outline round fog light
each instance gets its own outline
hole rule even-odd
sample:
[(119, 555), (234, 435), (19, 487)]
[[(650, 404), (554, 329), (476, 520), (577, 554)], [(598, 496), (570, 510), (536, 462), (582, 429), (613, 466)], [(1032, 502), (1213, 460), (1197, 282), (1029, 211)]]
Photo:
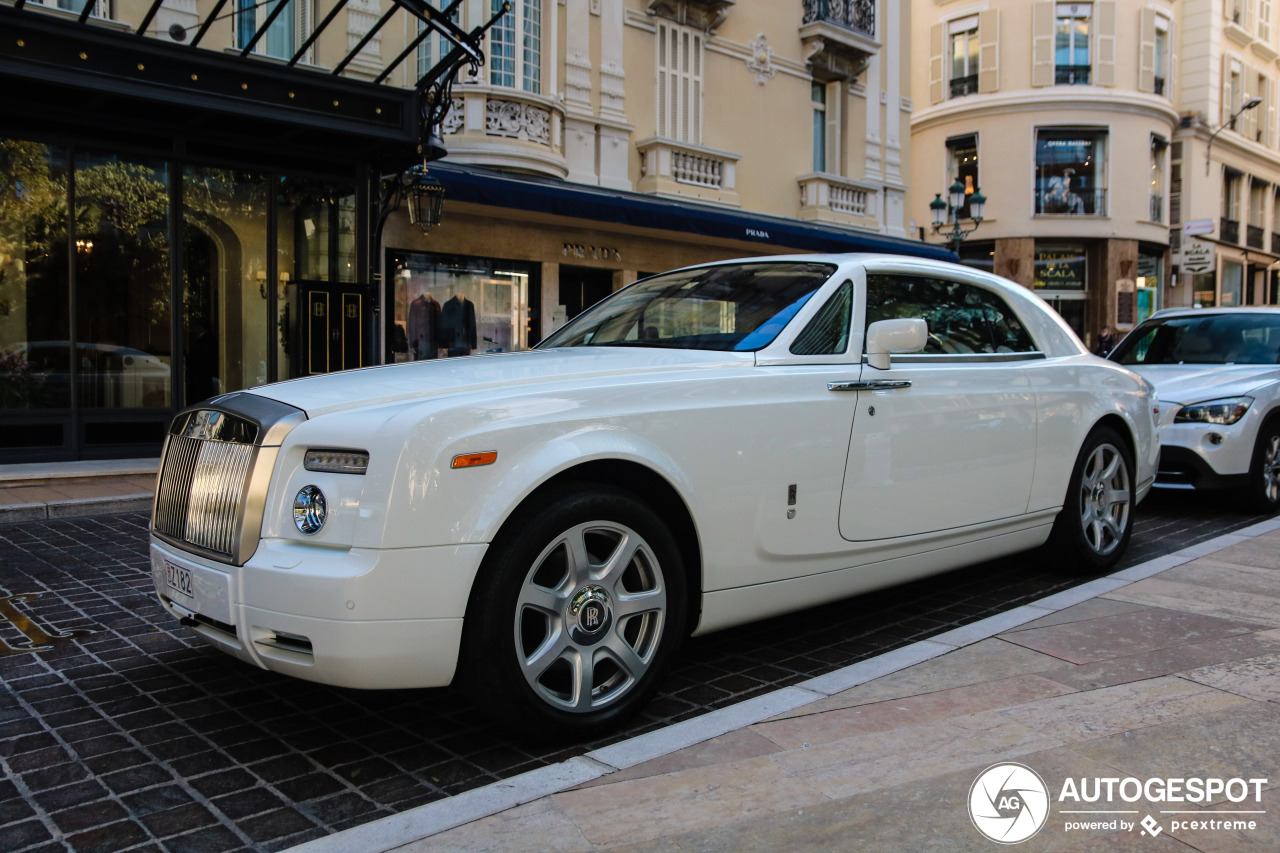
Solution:
[(1222, 445), (1224, 439), (1221, 434), (1214, 432), (1210, 432), (1207, 436), (1208, 442), (1215, 447)]
[(313, 485), (309, 485), (302, 488), (295, 497), (293, 504), (294, 524), (300, 532), (307, 535), (312, 535), (318, 532), (324, 525), (327, 514), (327, 505), (323, 494), (319, 488)]

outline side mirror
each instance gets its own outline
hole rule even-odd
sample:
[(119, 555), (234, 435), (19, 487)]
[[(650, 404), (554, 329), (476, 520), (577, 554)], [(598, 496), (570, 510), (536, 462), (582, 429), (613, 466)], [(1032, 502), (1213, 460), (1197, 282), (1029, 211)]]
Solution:
[(924, 348), (928, 340), (928, 328), (926, 320), (913, 318), (884, 320), (873, 323), (868, 327), (866, 335), (866, 348), (868, 363), (871, 367), (882, 370), (889, 368), (891, 361), (890, 354), (918, 352)]

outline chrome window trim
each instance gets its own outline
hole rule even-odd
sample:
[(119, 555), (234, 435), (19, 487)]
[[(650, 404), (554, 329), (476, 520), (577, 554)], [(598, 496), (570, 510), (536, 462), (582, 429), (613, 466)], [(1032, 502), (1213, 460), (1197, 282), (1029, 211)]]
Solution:
[[(936, 365), (949, 363), (962, 364), (987, 363), (1003, 363), (1047, 359), (1046, 355), (1039, 351), (1008, 353), (937, 354), (916, 353), (912, 354), (893, 354), (891, 358), (893, 366), (908, 364), (921, 364)], [(867, 357), (864, 353), (862, 360), (864, 364), (868, 363)]]

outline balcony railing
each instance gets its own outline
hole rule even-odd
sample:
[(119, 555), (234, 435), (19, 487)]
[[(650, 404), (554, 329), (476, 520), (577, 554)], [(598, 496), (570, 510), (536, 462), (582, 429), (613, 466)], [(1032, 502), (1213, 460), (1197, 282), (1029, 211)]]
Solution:
[(1154, 94), (1158, 96), (1163, 96), (1165, 93), (1165, 88), (1166, 82), (1164, 77), (1155, 76), (1154, 81)]
[(1270, 242), (1271, 246), (1270, 251), (1274, 254), (1280, 254), (1280, 233), (1272, 232)]
[(804, 14), (803, 23), (807, 24), (821, 21), (833, 24), (865, 35), (871, 38), (875, 38), (875, 0), (804, 0)]
[(956, 98), (971, 94), (977, 93), (978, 89), (978, 75), (974, 74), (963, 77), (953, 78), (950, 82), (950, 90), (951, 98)]
[(1228, 243), (1239, 243), (1239, 221), (1223, 217), (1220, 221), (1220, 232), (1221, 240)]
[(1088, 85), (1090, 81), (1090, 65), (1056, 65), (1055, 70), (1055, 85)]
[(1053, 215), (1101, 216), (1106, 214), (1106, 190), (1100, 188), (1089, 190), (1074, 190), (1063, 192), (1059, 189), (1040, 189), (1035, 192), (1035, 213)]
[(641, 158), (641, 179), (637, 188), (642, 192), (661, 195), (696, 198), (733, 206), (738, 204), (735, 176), (737, 163), (741, 155), (659, 137), (652, 137), (636, 142)]
[(1264, 229), (1260, 227), (1252, 225), (1248, 225), (1246, 229), (1246, 245), (1252, 248), (1262, 249), (1264, 245)]
[(1153, 194), (1150, 196), (1149, 207), (1150, 222), (1163, 222), (1164, 208), (1164, 198), (1160, 195)]

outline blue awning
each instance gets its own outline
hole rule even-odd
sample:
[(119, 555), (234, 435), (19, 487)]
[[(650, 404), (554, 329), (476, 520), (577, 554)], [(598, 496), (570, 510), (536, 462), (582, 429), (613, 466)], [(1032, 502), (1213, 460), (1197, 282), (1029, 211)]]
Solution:
[(446, 187), (446, 199), (483, 205), (609, 223), (761, 244), (777, 251), (790, 250), (822, 252), (879, 252), (953, 261), (958, 257), (942, 245), (835, 228), (830, 226), (656, 197), (639, 193), (606, 189), (531, 176), (517, 176), (492, 170), (437, 162), (430, 165), (430, 174)]

